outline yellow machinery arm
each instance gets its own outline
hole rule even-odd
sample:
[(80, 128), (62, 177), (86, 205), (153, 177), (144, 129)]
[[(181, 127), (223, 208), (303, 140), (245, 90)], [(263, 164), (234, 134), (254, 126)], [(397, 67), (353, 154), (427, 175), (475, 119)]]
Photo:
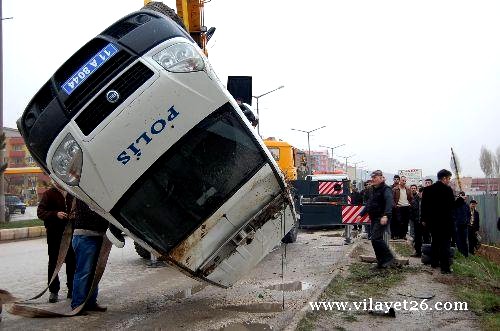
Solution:
[[(199, 46), (207, 55), (206, 47), (207, 39), (206, 28), (204, 25), (204, 19), (203, 15), (204, 7), (205, 0), (176, 0), (177, 14), (182, 20), (187, 30), (195, 41)], [(152, 0), (144, 0), (144, 5), (148, 4)]]

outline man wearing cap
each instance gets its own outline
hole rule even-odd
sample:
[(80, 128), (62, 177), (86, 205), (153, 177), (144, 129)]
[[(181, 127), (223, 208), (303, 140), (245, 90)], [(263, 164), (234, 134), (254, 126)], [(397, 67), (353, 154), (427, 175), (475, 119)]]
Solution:
[(436, 183), (424, 188), (421, 204), (421, 219), (429, 229), (432, 237), (431, 246), (431, 266), (436, 268), (439, 264), (443, 274), (451, 273), (450, 264), (450, 246), (451, 238), (454, 226), (453, 219), (454, 202), (455, 202), (453, 191), (449, 185), (452, 175), (450, 171), (443, 169), (437, 173), (438, 180)]
[(365, 208), (358, 217), (359, 219), (367, 213), (370, 217), (372, 230), (371, 231), (371, 238), (372, 244), (377, 260), (377, 268), (385, 268), (393, 266), (395, 262), (394, 256), (385, 242), (383, 237), (385, 232), (386, 232), (392, 215), (393, 201), (392, 189), (387, 185), (385, 184), (385, 180), (381, 170), (376, 170), (371, 174), (372, 184), (372, 190)]

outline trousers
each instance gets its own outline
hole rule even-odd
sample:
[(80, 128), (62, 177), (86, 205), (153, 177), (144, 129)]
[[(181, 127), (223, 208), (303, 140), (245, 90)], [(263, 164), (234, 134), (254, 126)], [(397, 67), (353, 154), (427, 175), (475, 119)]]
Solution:
[(94, 293), (89, 294), (99, 254), (103, 239), (101, 236), (94, 236), (74, 235), (72, 241), (73, 248), (75, 252), (76, 260), (76, 269), (74, 278), (72, 299), (71, 306), (73, 310), (84, 302), (88, 295), (90, 295), (89, 299), (86, 304), (90, 306), (95, 305), (97, 301), (98, 291), (97, 286)]
[(451, 237), (451, 233), (445, 232), (439, 229), (437, 230), (431, 230), (432, 239), (431, 244), (431, 265), (436, 266), (440, 265), (442, 271), (450, 271), (450, 253)]
[[(48, 254), (49, 258), (48, 263), (48, 284), (56, 267), (58, 258), (61, 241), (64, 232), (64, 228), (46, 227), (46, 237), (48, 248)], [(65, 261), (66, 267), (66, 273), (68, 293), (72, 292), (75, 269), (75, 257), (74, 252), (72, 247), (70, 246), (67, 253)], [(51, 284), (50, 283), (49, 290), (52, 293), (58, 293), (60, 289), (60, 282), (58, 274)]]
[(380, 218), (375, 218), (370, 215), (371, 223), (371, 240), (372, 244), (377, 260), (378, 265), (383, 265), (393, 260), (394, 257), (383, 237), (385, 232), (388, 231), (388, 225), (380, 225)]

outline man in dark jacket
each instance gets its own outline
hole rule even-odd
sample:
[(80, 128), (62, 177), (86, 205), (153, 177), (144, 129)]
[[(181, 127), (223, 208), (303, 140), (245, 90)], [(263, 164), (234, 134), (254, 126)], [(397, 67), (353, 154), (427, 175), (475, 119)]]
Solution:
[(412, 199), (410, 213), (410, 221), (413, 225), (414, 233), (414, 246), (415, 252), (411, 257), (421, 257), (422, 235), (422, 228), (420, 222), (420, 207), (421, 199), (418, 191), (418, 187), (415, 185), (411, 185)]
[(457, 248), (462, 255), (468, 258), (468, 247), (467, 242), (468, 238), (467, 234), (468, 230), (467, 228), (470, 223), (471, 212), (469, 206), (465, 200), (465, 193), (461, 191), (455, 202), (455, 206), (453, 215), (454, 219), (454, 223), (456, 236), (456, 242)]
[[(83, 304), (90, 290), (97, 262), (105, 233), (108, 227), (109, 222), (93, 211), (83, 202), (77, 199), (75, 208), (74, 229), (72, 244), (76, 257), (76, 268), (73, 289), (73, 296), (71, 304), (72, 310)], [(106, 308), (97, 304), (98, 287), (91, 295), (83, 310), (98, 311), (106, 311)]]
[[(44, 192), (37, 209), (37, 214), (38, 218), (44, 221), (44, 225), (46, 229), (46, 237), (47, 241), (49, 258), (48, 263), (48, 281), (49, 283), (57, 263), (61, 241), (65, 227), (68, 221), (68, 214), (71, 208), (73, 197), (65, 192), (57, 183), (53, 182), (53, 187)], [(69, 247), (65, 260), (66, 266), (67, 283), (68, 291), (67, 297), (71, 299), (73, 284), (73, 280), (75, 268), (75, 258), (73, 249)], [(57, 275), (49, 287), (50, 294), (49, 297), (49, 302), (53, 303), (58, 301), (58, 293), (60, 289), (60, 283), (59, 278)]]
[(468, 225), (468, 245), (469, 253), (473, 255), (475, 252), (476, 247), (478, 244), (477, 237), (477, 233), (479, 230), (479, 214), (477, 210), (477, 201), (475, 200), (471, 200), (470, 203), (470, 217)]
[(384, 233), (386, 233), (392, 215), (393, 199), (392, 191), (390, 187), (386, 185), (382, 171), (378, 170), (371, 173), (372, 183), (372, 190), (365, 208), (358, 217), (359, 219), (367, 213), (370, 217), (372, 230), (371, 241), (377, 260), (377, 266), (380, 268), (386, 268), (394, 265), (395, 261), (394, 256), (384, 240)]
[(440, 265), (442, 273), (451, 273), (450, 264), (450, 244), (453, 228), (453, 220), (454, 196), (452, 189), (449, 185), (452, 175), (450, 171), (443, 169), (437, 173), (438, 181), (430, 186), (424, 188), (421, 204), (421, 219), (423, 224), (429, 228), (432, 237), (431, 248), (431, 266), (436, 267)]

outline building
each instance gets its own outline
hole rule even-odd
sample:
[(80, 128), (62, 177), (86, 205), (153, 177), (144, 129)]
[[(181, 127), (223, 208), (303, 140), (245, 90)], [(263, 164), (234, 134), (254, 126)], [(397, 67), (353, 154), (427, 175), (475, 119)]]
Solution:
[(324, 172), (331, 171), (330, 167), (331, 165), (328, 154), (326, 151), (311, 151), (311, 157), (312, 171), (315, 172)]
[[(460, 178), (461, 188), (467, 195), (469, 195), (487, 192), (500, 192), (500, 178), (481, 178), (465, 177)], [(457, 183), (455, 179), (453, 179), (451, 185), (454, 190), (458, 192), (460, 190)]]
[[(42, 173), (42, 174), (22, 173), (7, 175), (5, 175), (5, 190), (6, 194), (12, 194), (17, 195), (25, 200), (26, 202), (34, 204), (39, 201), (41, 194), (45, 191), (46, 187), (50, 180), (48, 176)], [(33, 158), (28, 151), (23, 138), (17, 129), (3, 127), (6, 139), (5, 144), (4, 163), (7, 163), (7, 168), (37, 167), (37, 165)]]

